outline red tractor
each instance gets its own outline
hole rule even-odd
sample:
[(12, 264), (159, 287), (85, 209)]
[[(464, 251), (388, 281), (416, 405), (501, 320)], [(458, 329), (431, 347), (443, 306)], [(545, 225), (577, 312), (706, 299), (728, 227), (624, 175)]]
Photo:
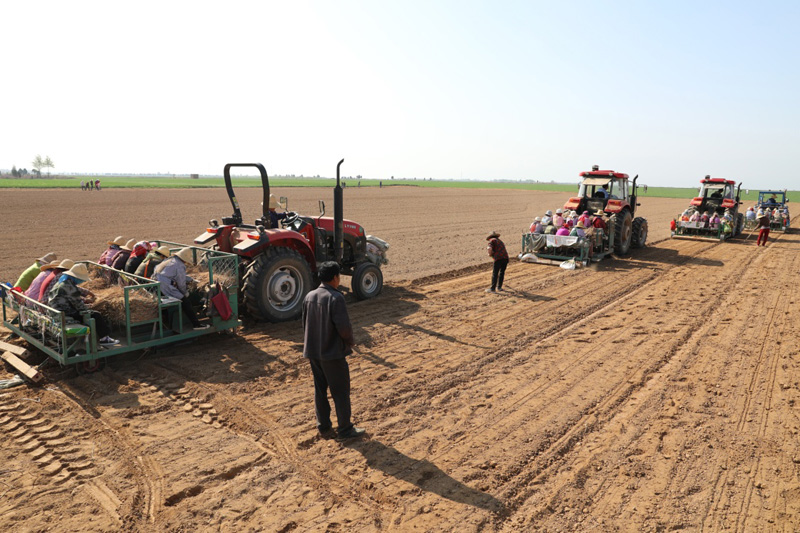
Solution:
[[(300, 316), (305, 295), (320, 283), (315, 274), (320, 263), (334, 260), (341, 266), (342, 274), (352, 276), (351, 288), (358, 300), (376, 297), (382, 290), (383, 278), (379, 263), (373, 262), (374, 254), (367, 254), (367, 236), (361, 225), (343, 218), (343, 194), (339, 175), (342, 159), (337, 166), (337, 183), (334, 189), (334, 218), (324, 217), (324, 202), (320, 201), (320, 216), (312, 217), (291, 213), (276, 227), (272, 227), (268, 209), (270, 194), (269, 179), (264, 166), (259, 163), (235, 163), (224, 165), (225, 184), (234, 212), (230, 217), (223, 217), (221, 225), (215, 220), (210, 220), (210, 227), (193, 241), (199, 245), (206, 246), (213, 243), (214, 247), (222, 251), (236, 254), (240, 257), (243, 304), (248, 313), (256, 319), (276, 322), (291, 320)], [(241, 211), (232, 187), (230, 171), (232, 167), (255, 167), (260, 173), (263, 189), (262, 216), (250, 224), (243, 223)]]
[(631, 247), (638, 248), (644, 247), (647, 238), (648, 228), (647, 219), (635, 216), (638, 205), (637, 200), (637, 174), (630, 183), (628, 174), (615, 172), (611, 170), (599, 170), (598, 166), (594, 165), (591, 171), (581, 172), (582, 181), (580, 185), (578, 196), (570, 198), (563, 208), (581, 213), (585, 211), (592, 213), (603, 210), (607, 215), (616, 217), (614, 241), (614, 251), (619, 255), (627, 255)]

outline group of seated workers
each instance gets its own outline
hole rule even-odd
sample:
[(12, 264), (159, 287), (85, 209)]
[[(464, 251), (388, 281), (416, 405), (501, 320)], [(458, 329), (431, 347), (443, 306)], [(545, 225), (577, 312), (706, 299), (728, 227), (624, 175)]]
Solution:
[[(25, 270), (17, 281), (13, 290), (21, 292), (34, 302), (38, 302), (63, 313), (66, 317), (75, 322), (82, 323), (82, 313), (87, 312), (94, 319), (99, 345), (110, 346), (117, 345), (119, 341), (109, 336), (111, 331), (109, 323), (99, 312), (89, 309), (87, 304), (91, 304), (95, 299), (95, 294), (79, 285), (89, 280), (89, 274), (85, 264), (66, 259), (59, 262), (55, 254), (51, 252), (39, 258)], [(35, 303), (25, 300), (26, 305), (35, 307)]]
[(535, 234), (577, 237), (583, 239), (589, 237), (594, 246), (600, 245), (600, 240), (607, 231), (608, 227), (605, 212), (600, 210), (592, 214), (588, 210), (579, 215), (576, 211), (558, 209), (554, 212), (548, 209), (542, 217), (536, 217), (530, 227), (530, 233)]
[(733, 216), (729, 209), (725, 209), (724, 213), (721, 217), (716, 211), (709, 210), (702, 212), (692, 207), (685, 210), (679, 218), (680, 226), (688, 227), (699, 230), (716, 231), (722, 230), (727, 233), (731, 233), (733, 226)]

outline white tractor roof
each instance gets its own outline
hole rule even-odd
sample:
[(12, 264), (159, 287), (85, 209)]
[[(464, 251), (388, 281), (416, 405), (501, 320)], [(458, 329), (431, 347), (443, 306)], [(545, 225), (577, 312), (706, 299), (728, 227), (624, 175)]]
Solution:
[(607, 184), (614, 178), (608, 177), (585, 177), (582, 183), (585, 185), (600, 185)]

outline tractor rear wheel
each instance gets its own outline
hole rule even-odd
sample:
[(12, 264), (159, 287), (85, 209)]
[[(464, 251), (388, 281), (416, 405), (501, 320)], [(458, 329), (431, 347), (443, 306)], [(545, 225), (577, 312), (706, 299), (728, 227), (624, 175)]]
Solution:
[(645, 246), (646, 241), (648, 234), (648, 225), (647, 220), (641, 217), (636, 217), (632, 223), (632, 246), (635, 248), (641, 248)]
[(303, 299), (312, 287), (312, 272), (306, 260), (296, 251), (289, 248), (278, 247), (268, 249), (247, 266), (243, 281), (243, 294), (245, 306), (249, 314), (258, 320), (278, 322), (296, 319), (301, 315)]
[(632, 228), (632, 219), (630, 211), (624, 210), (617, 215), (617, 222), (615, 228), (615, 250), (617, 254), (623, 256), (628, 254), (631, 246), (633, 233)]
[(381, 269), (374, 264), (366, 261), (358, 266), (352, 276), (351, 287), (357, 299), (362, 300), (368, 299), (376, 296), (382, 291), (383, 279)]
[(735, 236), (741, 235), (742, 232), (744, 228), (744, 216), (741, 212), (736, 215), (735, 224), (736, 224), (735, 228)]

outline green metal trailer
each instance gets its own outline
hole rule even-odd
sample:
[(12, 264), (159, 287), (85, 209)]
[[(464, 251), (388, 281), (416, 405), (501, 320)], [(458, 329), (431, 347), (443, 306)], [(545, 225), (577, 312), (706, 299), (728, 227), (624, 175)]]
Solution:
[[(207, 275), (209, 288), (219, 282), (227, 296), (232, 312), (228, 320), (224, 320), (217, 314), (210, 317), (211, 328), (194, 331), (182, 311), (180, 300), (164, 298), (157, 281), (118, 271), (90, 261), (82, 261), (93, 275), (112, 276), (123, 289), (125, 318), (123, 326), (114, 329), (113, 335), (121, 340), (117, 346), (99, 346), (94, 321), (87, 312), (83, 313), (81, 322), (76, 322), (59, 311), (6, 287), (0, 288), (3, 326), (63, 365), (80, 364), (82, 369), (93, 370), (105, 358), (133, 351), (156, 347), (238, 327), (241, 323), (238, 318), (239, 267), (237, 255), (199, 247), (189, 246), (192, 250), (194, 262), (200, 266), (201, 275)], [(159, 246), (166, 245), (173, 251), (188, 246), (168, 241), (156, 241)]]
[(552, 264), (560, 264), (566, 261), (574, 261), (577, 266), (586, 266), (592, 261), (597, 262), (609, 256), (613, 252), (615, 235), (614, 226), (617, 218), (613, 217), (609, 220), (607, 230), (593, 229), (591, 234), (583, 238), (562, 236), (526, 233), (522, 235), (522, 251), (519, 257), (522, 262)]

